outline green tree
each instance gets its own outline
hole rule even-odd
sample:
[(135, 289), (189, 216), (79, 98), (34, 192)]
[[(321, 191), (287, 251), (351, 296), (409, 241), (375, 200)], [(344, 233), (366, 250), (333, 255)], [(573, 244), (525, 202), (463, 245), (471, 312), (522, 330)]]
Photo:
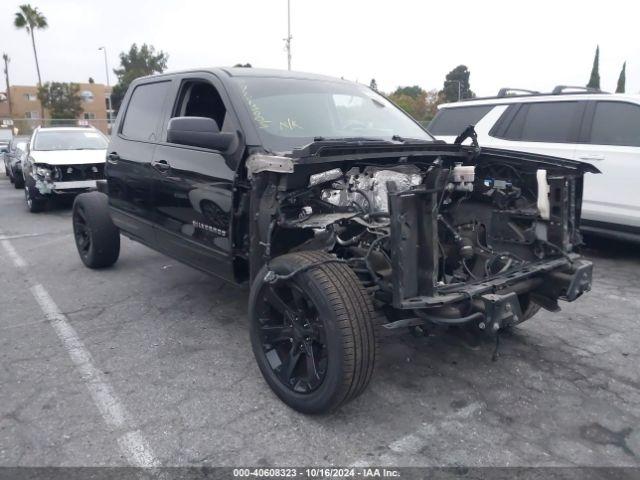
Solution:
[(407, 87), (398, 87), (392, 94), (388, 95), (389, 99), (398, 105), (416, 120), (423, 123), (430, 121), (435, 115), (437, 111), (437, 106), (442, 102), (442, 98), (439, 92), (435, 90), (426, 91), (418, 86), (411, 86)]
[(111, 96), (113, 108), (118, 111), (128, 87), (132, 81), (139, 77), (150, 75), (163, 72), (167, 68), (168, 54), (161, 51), (156, 52), (154, 47), (144, 44), (139, 48), (135, 42), (130, 48), (129, 53), (121, 52), (119, 56), (121, 65), (119, 69), (113, 69), (119, 81), (113, 88)]
[[(33, 7), (29, 4), (24, 4), (19, 6), (19, 10), (15, 13), (14, 26), (19, 29), (25, 29), (31, 38), (34, 56), (36, 65), (38, 80), (38, 87), (42, 86), (42, 82), (34, 34), (34, 30), (40, 30), (48, 28), (48, 23), (46, 17), (39, 11), (37, 7)], [(41, 117), (44, 118), (44, 106), (41, 106)]]
[(600, 89), (599, 61), (599, 44), (596, 49), (594, 60), (590, 77), (588, 84), (586, 86), (589, 88)]
[(394, 94), (399, 95), (406, 95), (415, 99), (416, 99), (423, 95), (425, 92), (420, 86), (414, 85), (415, 86), (398, 87), (394, 93)]
[(426, 109), (425, 116), (420, 120), (423, 122), (428, 122), (432, 120), (435, 116), (438, 110), (437, 108), (439, 104), (444, 102), (440, 94), (441, 93), (434, 89), (426, 92), (426, 96), (425, 100), (426, 104)]
[(398, 87), (388, 98), (395, 103), (417, 121), (423, 121), (427, 111), (426, 98), (427, 94), (420, 86), (412, 86), (408, 87)]
[(443, 87), (439, 94), (443, 102), (452, 102), (467, 98), (475, 98), (475, 93), (470, 88), (470, 72), (465, 65), (459, 65), (452, 70), (446, 75)]
[(625, 93), (626, 81), (626, 61), (625, 61), (620, 72), (615, 93)]
[(375, 78), (372, 78), (369, 85), (372, 90), (377, 91), (378, 91), (377, 80), (376, 82)]
[(75, 119), (83, 112), (80, 94), (80, 86), (76, 83), (48, 82), (38, 88), (38, 97), (42, 106), (48, 110), (52, 119)]

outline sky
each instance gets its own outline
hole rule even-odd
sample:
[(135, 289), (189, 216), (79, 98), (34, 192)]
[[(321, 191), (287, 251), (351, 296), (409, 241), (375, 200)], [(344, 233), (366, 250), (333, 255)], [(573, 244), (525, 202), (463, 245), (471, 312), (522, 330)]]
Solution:
[[(459, 64), (467, 65), (471, 73), (470, 86), (478, 96), (494, 95), (500, 87), (515, 87), (549, 91), (556, 85), (585, 85), (588, 81), (596, 45), (600, 45), (601, 89), (614, 91), (622, 63), (627, 60), (627, 93), (640, 93), (640, 44), (637, 40), (637, 23), (640, 12), (640, 4), (634, 1), (609, 0), (605, 3), (567, 0), (525, 2), (490, 0), (473, 1), (381, 0), (291, 0), (292, 69), (324, 74), (366, 83), (375, 78), (381, 91), (391, 92), (398, 86), (419, 85), (426, 89), (441, 89), (445, 74)], [(0, 0), (0, 52), (10, 54), (10, 82), (15, 85), (34, 85), (37, 79), (31, 43), (26, 32), (13, 28), (13, 18), (19, 4), (29, 1), (44, 13), (49, 23), (49, 29), (35, 33), (43, 81), (86, 82), (91, 76), (99, 83), (105, 83), (104, 57), (97, 47), (106, 46), (112, 85), (116, 79), (111, 70), (118, 67), (118, 54), (134, 43), (148, 43), (169, 54), (168, 70), (176, 70), (207, 66), (224, 66), (249, 62), (255, 67), (287, 69), (284, 39), (287, 34), (287, 0)]]

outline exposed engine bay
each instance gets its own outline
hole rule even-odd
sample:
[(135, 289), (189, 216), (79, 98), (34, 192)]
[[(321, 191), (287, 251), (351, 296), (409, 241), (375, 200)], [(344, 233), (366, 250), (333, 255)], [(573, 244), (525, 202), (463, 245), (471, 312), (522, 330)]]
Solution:
[[(544, 258), (551, 253), (558, 253), (558, 247), (549, 243), (547, 238), (548, 198), (538, 201), (537, 172), (530, 172), (528, 180), (516, 170), (494, 165), (478, 168), (457, 164), (450, 171), (446, 185), (440, 196), (438, 222), (438, 246), (440, 253), (438, 282), (446, 284), (490, 277), (532, 260)], [(351, 249), (358, 259), (357, 251), (377, 246), (362, 257), (378, 267), (374, 278), (385, 278), (385, 265), (390, 257), (390, 231), (388, 190), (394, 188), (396, 192), (405, 192), (422, 185), (429, 172), (414, 165), (402, 165), (394, 167), (354, 167), (343, 174), (338, 168), (311, 176), (309, 188), (288, 197), (282, 206), (283, 223), (289, 227), (312, 228), (317, 235), (329, 232), (336, 248)], [(542, 215), (537, 203), (542, 203)], [(547, 191), (548, 187), (543, 184), (542, 190)]]
[[(580, 285), (562, 283), (558, 271), (574, 271), (576, 267), (574, 248), (582, 242), (577, 228), (582, 190), (582, 172), (571, 172), (557, 166), (505, 160), (488, 156), (468, 160), (438, 156), (412, 161), (389, 163), (358, 161), (320, 170), (317, 164), (310, 174), (293, 176), (280, 186), (271, 229), (275, 233), (269, 245), (272, 250), (324, 249), (350, 265), (381, 305), (392, 306), (395, 312), (390, 320), (406, 321), (411, 312), (422, 320), (449, 323), (451, 319), (478, 320), (485, 327), (489, 309), (497, 309), (490, 320), (498, 323), (496, 328), (519, 322), (531, 301), (555, 311), (558, 298), (572, 300), (590, 288), (591, 274), (590, 263)], [(294, 236), (296, 245), (291, 245), (292, 231), (304, 232)]]

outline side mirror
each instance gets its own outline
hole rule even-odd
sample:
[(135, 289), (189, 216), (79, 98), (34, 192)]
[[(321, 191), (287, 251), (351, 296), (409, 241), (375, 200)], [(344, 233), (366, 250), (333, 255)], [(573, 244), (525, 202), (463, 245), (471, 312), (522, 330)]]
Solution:
[(167, 140), (170, 143), (206, 148), (221, 151), (226, 151), (232, 144), (236, 136), (232, 133), (220, 132), (217, 124), (213, 119), (205, 117), (175, 117), (170, 120), (168, 125)]

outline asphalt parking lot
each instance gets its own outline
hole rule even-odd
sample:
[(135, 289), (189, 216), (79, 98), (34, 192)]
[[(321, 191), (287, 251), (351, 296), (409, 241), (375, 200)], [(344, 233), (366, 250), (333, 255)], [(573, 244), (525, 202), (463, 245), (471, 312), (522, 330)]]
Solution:
[(611, 241), (591, 241), (585, 253), (596, 265), (593, 291), (556, 314), (544, 312), (501, 338), (500, 357), (492, 363), (493, 342), (473, 346), (455, 331), (416, 338), (404, 332), (382, 338), (378, 368), (368, 391), (334, 415), (306, 417), (289, 409), (272, 394), (261, 377), (250, 350), (246, 314), (246, 291), (226, 284), (123, 238), (120, 260), (113, 268), (94, 272), (81, 265), (72, 237), (70, 207), (60, 206), (41, 214), (27, 213), (22, 192), (0, 176), (0, 466), (92, 466), (137, 464), (235, 466), (244, 465), (517, 466), (640, 466), (640, 328), (640, 248)]

